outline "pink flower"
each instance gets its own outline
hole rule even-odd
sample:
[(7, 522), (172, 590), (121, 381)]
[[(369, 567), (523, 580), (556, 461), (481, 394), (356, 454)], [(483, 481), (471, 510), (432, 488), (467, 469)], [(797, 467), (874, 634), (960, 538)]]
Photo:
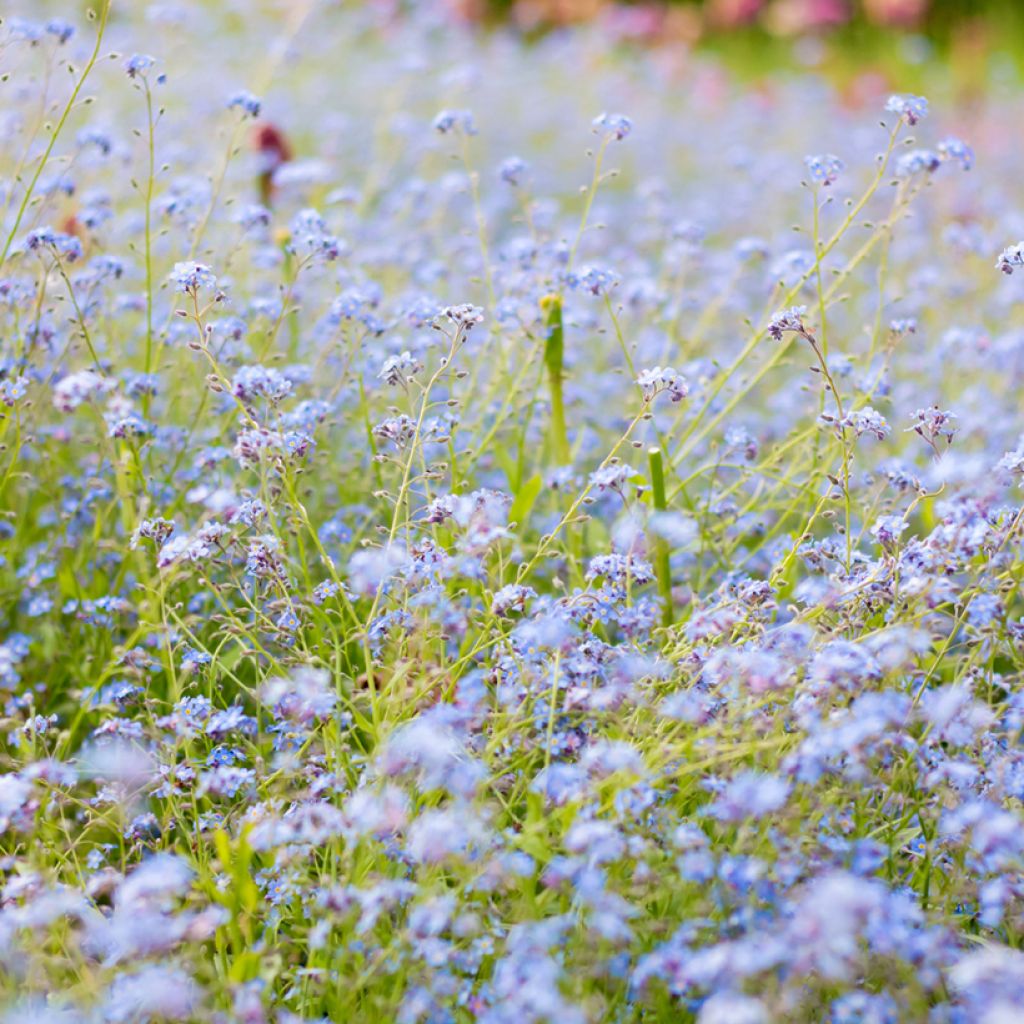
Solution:
[(892, 26), (912, 26), (919, 22), (928, 8), (929, 0), (864, 0), (864, 8), (867, 19), (880, 24)]

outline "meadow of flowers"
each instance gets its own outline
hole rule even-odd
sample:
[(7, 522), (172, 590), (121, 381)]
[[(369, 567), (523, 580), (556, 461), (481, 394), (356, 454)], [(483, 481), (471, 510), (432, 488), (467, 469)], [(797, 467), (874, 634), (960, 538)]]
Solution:
[(844, 98), (808, 69), (742, 88), (712, 62), (617, 51), (588, 28), (525, 44), (450, 26), (426, 4), (405, 13), (340, 3), (124, 3), (29, 5), (0, 25), (0, 682), (0, 1019), (7, 1024), (369, 1021), (588, 1024), (635, 1021), (1011, 1024), (1024, 1015), (1024, 595), (1024, 305), (1024, 222), (1018, 136), (1024, 105), (1007, 81), (968, 109), (935, 91), (927, 100), (866, 78)]

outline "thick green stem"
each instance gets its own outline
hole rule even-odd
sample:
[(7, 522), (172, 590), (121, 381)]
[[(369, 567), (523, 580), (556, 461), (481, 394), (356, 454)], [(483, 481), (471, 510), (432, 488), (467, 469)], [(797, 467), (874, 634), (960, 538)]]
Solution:
[[(659, 593), (662, 599), (662, 624), (667, 627), (671, 625), (673, 620), (673, 608), (671, 570), (668, 545), (665, 539), (652, 529), (649, 537)], [(660, 447), (649, 447), (648, 455), (653, 506), (656, 512), (665, 512), (667, 508), (663, 455)]]
[(541, 306), (544, 313), (547, 332), (544, 357), (548, 377), (551, 408), (549, 433), (550, 455), (553, 462), (559, 465), (567, 465), (570, 461), (570, 450), (565, 415), (563, 390), (564, 370), (564, 332), (562, 298), (551, 293), (541, 299)]

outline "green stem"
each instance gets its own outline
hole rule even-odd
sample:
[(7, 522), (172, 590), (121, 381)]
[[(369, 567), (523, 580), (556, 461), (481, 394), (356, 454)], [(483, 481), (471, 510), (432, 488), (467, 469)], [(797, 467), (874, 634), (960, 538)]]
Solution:
[[(668, 544), (665, 539), (652, 530), (650, 536), (650, 540), (659, 593), (662, 599), (662, 624), (667, 627), (671, 625), (673, 620), (672, 581)], [(656, 512), (665, 512), (667, 508), (663, 456), (660, 447), (649, 447), (648, 454), (653, 505)]]
[(6, 262), (13, 240), (17, 233), (41, 175), (48, 161), (57, 140), (76, 102), (77, 98), (86, 79), (97, 61), (108, 18), (111, 0), (106, 0), (102, 8), (95, 45), (87, 64), (73, 89), (71, 95), (46, 147), (20, 205), (17, 215), (0, 253), (0, 268)]
[[(147, 112), (148, 134), (148, 172), (146, 194), (145, 222), (144, 226), (146, 290), (146, 337), (144, 371), (148, 375), (152, 369), (153, 323), (153, 289), (151, 219), (155, 174), (155, 146), (152, 95), (148, 82), (144, 79)], [(148, 413), (148, 396), (143, 402)]]
[(597, 150), (594, 160), (594, 168), (591, 182), (586, 194), (586, 198), (577, 235), (571, 248), (567, 266), (567, 270), (571, 270), (574, 265), (576, 253), (581, 240), (586, 230), (594, 198), (596, 194), (601, 181), (601, 171), (604, 154), (610, 137), (606, 136)]
[(550, 430), (550, 454), (553, 462), (559, 465), (568, 465), (571, 460), (565, 414), (563, 389), (564, 371), (564, 329), (562, 299), (559, 295), (551, 294), (541, 298), (541, 307), (544, 313), (547, 332), (544, 356), (548, 377), (551, 407)]

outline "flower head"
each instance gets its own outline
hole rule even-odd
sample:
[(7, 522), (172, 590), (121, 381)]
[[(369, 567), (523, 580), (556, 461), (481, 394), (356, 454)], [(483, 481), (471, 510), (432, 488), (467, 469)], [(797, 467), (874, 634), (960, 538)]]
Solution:
[(507, 159), (502, 163), (499, 171), (501, 180), (514, 187), (519, 187), (528, 171), (528, 165), (523, 159), (514, 156)]
[(835, 182), (845, 167), (841, 159), (831, 153), (821, 155), (813, 155), (805, 157), (805, 163), (812, 181), (825, 186), (829, 186)]
[(437, 114), (433, 121), (433, 127), (439, 134), (447, 134), (455, 132), (460, 132), (465, 135), (470, 136), (477, 134), (472, 112), (468, 110), (450, 110), (446, 109)]
[(928, 100), (924, 97), (907, 94), (894, 94), (888, 98), (885, 108), (887, 112), (898, 114), (908, 126), (913, 126), (928, 115), (929, 107)]
[(260, 113), (262, 104), (260, 99), (251, 93), (245, 90), (241, 90), (232, 95), (227, 104), (229, 109), (239, 108), (244, 115), (254, 118), (258, 117)]
[(59, 44), (66, 43), (74, 34), (75, 30), (73, 25), (63, 19), (57, 18), (51, 18), (46, 24), (46, 32), (51, 35), (55, 36)]
[(1024, 267), (1024, 240), (1004, 249), (1000, 255), (995, 266), (1007, 275), (1011, 275), (1015, 268)]
[(437, 319), (445, 318), (462, 331), (467, 332), (484, 321), (484, 313), (482, 308), (469, 304), (460, 304), (453, 306), (447, 306), (442, 309)]
[(768, 333), (774, 340), (778, 341), (782, 339), (784, 332), (797, 333), (802, 335), (808, 332), (802, 320), (807, 311), (805, 306), (796, 306), (777, 311), (772, 317), (768, 329)]
[(974, 163), (974, 152), (971, 146), (956, 137), (948, 137), (939, 143), (937, 148), (941, 160), (945, 162), (958, 162), (964, 171), (970, 170)]
[(637, 383), (641, 388), (644, 401), (649, 403), (658, 394), (666, 391), (674, 402), (680, 402), (689, 392), (689, 387), (685, 378), (678, 374), (670, 367), (664, 367), (657, 366), (651, 369), (641, 371), (637, 378)]
[(183, 293), (194, 294), (201, 289), (212, 289), (216, 287), (217, 280), (210, 267), (205, 264), (193, 261), (176, 262), (169, 279), (174, 283), (176, 290)]
[(155, 58), (148, 55), (135, 53), (124, 61), (124, 67), (128, 77), (133, 79), (140, 76), (144, 76), (156, 63)]
[(592, 125), (595, 132), (604, 134), (608, 137), (620, 141), (626, 138), (632, 132), (633, 124), (630, 118), (621, 114), (603, 112), (593, 120)]
[(897, 161), (895, 170), (898, 177), (911, 177), (915, 175), (935, 172), (941, 165), (942, 161), (938, 153), (927, 149), (915, 149), (901, 155)]

